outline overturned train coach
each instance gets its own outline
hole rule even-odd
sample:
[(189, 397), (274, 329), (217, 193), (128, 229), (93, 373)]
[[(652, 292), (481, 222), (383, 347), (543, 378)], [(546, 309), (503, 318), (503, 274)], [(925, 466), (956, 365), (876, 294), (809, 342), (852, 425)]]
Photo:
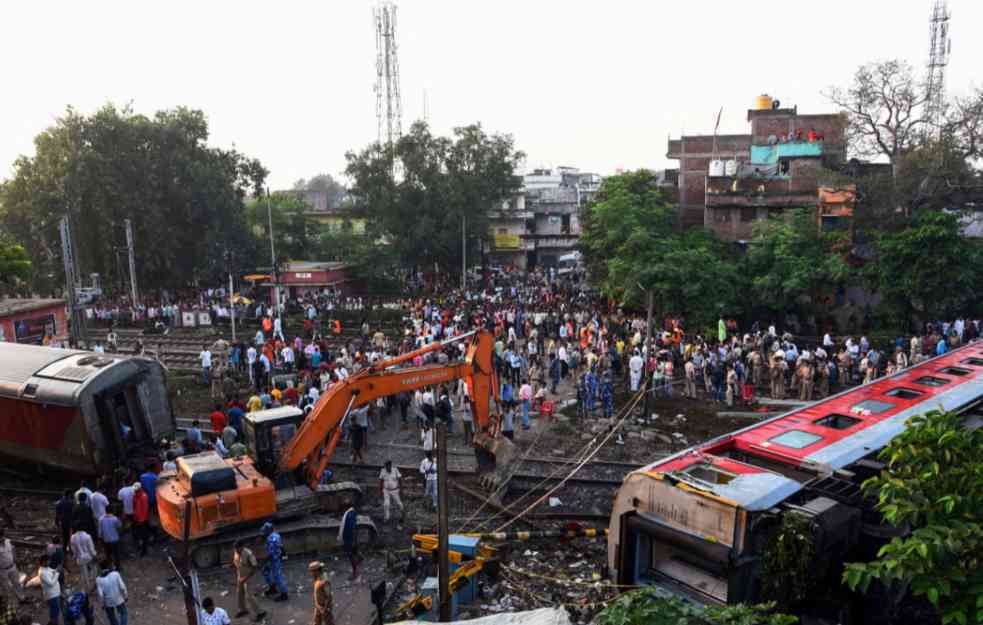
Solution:
[(161, 439), (174, 437), (175, 423), (168, 398), (164, 368), (157, 362), (149, 359), (0, 342), (0, 455), (14, 460), (26, 469), (34, 465), (89, 476), (102, 474), (122, 465), (142, 463), (156, 458), (155, 449)]
[(628, 474), (616, 498), (609, 528), (608, 571), (618, 584), (655, 586), (674, 595), (705, 604), (755, 603), (761, 600), (763, 553), (787, 514), (798, 514), (810, 520), (816, 556), (811, 564), (816, 580), (825, 579), (838, 588), (843, 561), (873, 560), (880, 546), (904, 531), (886, 524), (859, 488), (864, 480), (886, 468), (876, 454), (905, 429), (909, 418), (936, 408), (963, 413), (968, 428), (983, 425), (983, 341), (968, 345), (886, 377), (698, 445)]

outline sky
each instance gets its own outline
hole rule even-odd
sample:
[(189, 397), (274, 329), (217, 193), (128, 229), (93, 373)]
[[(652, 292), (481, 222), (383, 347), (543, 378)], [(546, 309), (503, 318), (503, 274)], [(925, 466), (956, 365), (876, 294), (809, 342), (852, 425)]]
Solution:
[[(665, 157), (667, 137), (711, 132), (717, 111), (723, 107), (720, 133), (747, 132), (746, 112), (758, 94), (767, 93), (807, 114), (834, 111), (821, 92), (831, 85), (846, 85), (858, 65), (875, 59), (902, 58), (921, 68), (927, 61), (931, 0), (787, 0), (780, 2), (597, 0), (399, 0), (397, 30), (404, 128), (423, 116), (425, 95), (431, 127), (445, 135), (455, 127), (479, 121), (487, 131), (511, 134), (530, 168), (566, 165), (607, 175), (621, 169), (672, 167)], [(210, 145), (237, 148), (269, 168), (272, 189), (289, 187), (295, 180), (324, 172), (341, 177), (347, 150), (359, 150), (376, 139), (374, 2), (366, 0), (193, 1), (145, 2), (31, 0), (0, 3), (0, 55), (5, 92), (0, 105), (0, 179), (9, 177), (17, 155), (33, 155), (33, 138), (70, 106), (88, 114), (110, 101), (146, 114), (181, 105), (203, 110), (210, 121)], [(949, 93), (963, 93), (982, 82), (983, 37), (972, 34), (983, 21), (983, 1), (950, 0), (952, 50), (946, 81)]]

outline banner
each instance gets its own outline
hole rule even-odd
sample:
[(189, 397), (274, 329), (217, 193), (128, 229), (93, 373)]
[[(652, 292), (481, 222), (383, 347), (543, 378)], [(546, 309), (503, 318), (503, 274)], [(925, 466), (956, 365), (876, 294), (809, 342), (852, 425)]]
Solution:
[(515, 234), (494, 234), (494, 246), (496, 250), (517, 250), (521, 249), (521, 240), (519, 235)]

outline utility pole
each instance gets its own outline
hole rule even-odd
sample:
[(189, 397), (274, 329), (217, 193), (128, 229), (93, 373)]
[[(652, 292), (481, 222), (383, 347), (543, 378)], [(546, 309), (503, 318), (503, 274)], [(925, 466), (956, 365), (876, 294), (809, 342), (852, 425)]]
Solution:
[(647, 294), (647, 315), (645, 339), (643, 352), (645, 359), (643, 367), (644, 382), (642, 386), (645, 392), (644, 403), (644, 418), (648, 419), (650, 415), (650, 391), (649, 384), (650, 376), (647, 368), (648, 362), (651, 356), (651, 348), (650, 343), (654, 301), (654, 293), (650, 290), (646, 290)]
[(462, 291), (466, 290), (466, 276), (467, 270), (466, 247), (466, 215), (462, 215), (462, 280), (461, 278)]
[(233, 344), (236, 340), (235, 309), (233, 279), (231, 270), (229, 273), (229, 300), (230, 308), (231, 330)]
[(440, 422), (437, 426), (438, 504), (439, 547), (438, 574), (439, 598), (439, 622), (451, 622), (451, 599), (449, 589), (449, 533), (448, 510), (449, 505), (448, 494), (449, 490), (447, 460), (447, 436), (446, 423)]
[(138, 294), (135, 261), (134, 240), (132, 228), (132, 224), (130, 219), (124, 219), (128, 254), (132, 305), (136, 307), (138, 303)]
[(267, 198), (268, 214), (269, 232), (271, 251), (272, 272), (273, 284), (273, 304), (275, 312), (275, 316), (279, 316), (280, 309), (279, 302), (279, 294), (278, 269), (275, 252), (272, 216), (271, 196), (269, 188), (267, 186)]
[(62, 248), (62, 252), (66, 283), (69, 313), (69, 345), (73, 348), (78, 348), (81, 331), (79, 311), (78, 313), (76, 288), (78, 284), (78, 274), (72, 239), (70, 221), (67, 213), (60, 221), (59, 226)]

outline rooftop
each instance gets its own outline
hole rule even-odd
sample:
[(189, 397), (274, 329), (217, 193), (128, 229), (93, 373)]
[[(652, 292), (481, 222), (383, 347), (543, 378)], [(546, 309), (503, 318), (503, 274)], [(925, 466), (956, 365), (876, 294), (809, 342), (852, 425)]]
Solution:
[(8, 298), (4, 299), (0, 299), (0, 317), (26, 312), (58, 306), (65, 306), (65, 300), (61, 299), (47, 299), (27, 298), (23, 299), (13, 298)]

